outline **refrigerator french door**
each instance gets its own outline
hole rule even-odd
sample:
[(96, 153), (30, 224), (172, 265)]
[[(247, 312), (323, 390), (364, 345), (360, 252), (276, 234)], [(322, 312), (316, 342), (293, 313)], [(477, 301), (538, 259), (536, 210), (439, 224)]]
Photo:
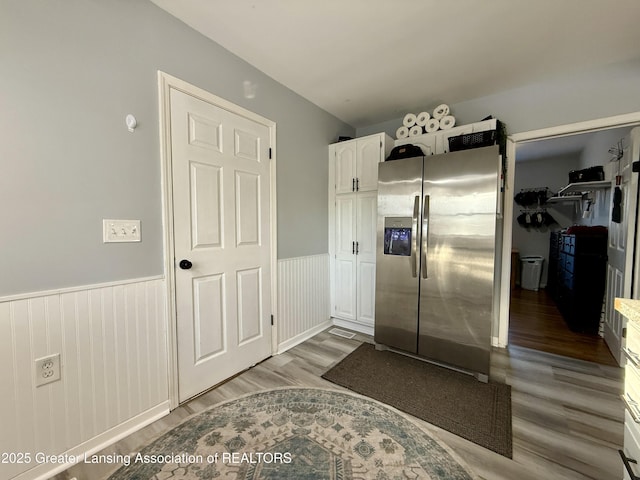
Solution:
[(472, 372), (481, 380), (487, 381), (489, 373), (494, 292), (494, 272), (496, 220), (500, 158), (497, 145), (439, 155), (388, 161), (379, 164), (377, 243), (375, 342), (379, 348), (390, 347), (448, 366)]

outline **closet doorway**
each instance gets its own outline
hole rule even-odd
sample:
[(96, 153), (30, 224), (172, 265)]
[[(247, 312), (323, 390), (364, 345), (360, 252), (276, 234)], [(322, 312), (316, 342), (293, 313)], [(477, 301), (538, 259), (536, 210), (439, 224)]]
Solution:
[[(611, 216), (612, 184), (598, 186), (587, 192), (576, 192), (577, 197), (563, 191), (572, 181), (568, 173), (601, 166), (606, 170), (606, 181), (618, 175), (618, 153), (624, 148), (623, 139), (628, 137), (631, 127), (620, 127), (522, 143), (516, 147), (513, 197), (505, 200), (513, 202), (512, 230), (512, 270), (514, 275), (510, 288), (510, 298), (508, 344), (608, 365), (619, 365), (603, 339), (603, 329), (597, 327), (598, 320), (593, 328), (578, 328), (557, 292), (558, 255), (554, 253), (554, 246), (565, 237), (568, 228), (590, 231), (609, 227)], [(580, 282), (587, 285), (601, 284), (604, 291), (606, 283), (606, 239), (600, 247), (604, 264), (595, 269), (576, 271), (575, 275), (582, 275)], [(594, 316), (604, 312), (604, 302), (600, 303)], [(524, 257), (538, 257), (535, 262), (520, 259)]]

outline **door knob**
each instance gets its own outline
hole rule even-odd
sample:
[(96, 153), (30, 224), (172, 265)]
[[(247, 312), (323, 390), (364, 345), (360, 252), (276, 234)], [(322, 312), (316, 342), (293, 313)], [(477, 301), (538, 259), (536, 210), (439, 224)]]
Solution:
[(188, 260), (184, 259), (179, 262), (179, 267), (184, 270), (187, 270), (191, 268), (193, 263)]

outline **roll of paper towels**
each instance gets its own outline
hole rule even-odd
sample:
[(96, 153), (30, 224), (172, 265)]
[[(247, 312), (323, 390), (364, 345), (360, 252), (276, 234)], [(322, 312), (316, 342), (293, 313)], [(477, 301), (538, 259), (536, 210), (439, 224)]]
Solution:
[(409, 130), (406, 126), (402, 126), (398, 128), (396, 132), (396, 138), (399, 139), (403, 139), (408, 137), (409, 135)]
[(414, 125), (409, 131), (409, 137), (413, 137), (424, 134), (423, 133), (423, 127), (418, 125)]
[(412, 113), (407, 113), (404, 118), (403, 121), (403, 125), (409, 128), (415, 125), (416, 123), (416, 115)]
[(416, 117), (416, 124), (420, 126), (425, 126), (427, 122), (431, 117), (429, 113), (427, 112), (420, 112)]
[(433, 118), (429, 120), (425, 126), (425, 130), (427, 133), (431, 133), (435, 132), (440, 128), (440, 124), (439, 120)]
[(454, 127), (455, 125), (455, 117), (450, 115), (448, 115), (443, 117), (440, 121), (440, 128), (444, 130), (450, 129)]
[(438, 120), (450, 114), (450, 110), (449, 106), (445, 104), (441, 104), (435, 108), (433, 113), (433, 117)]

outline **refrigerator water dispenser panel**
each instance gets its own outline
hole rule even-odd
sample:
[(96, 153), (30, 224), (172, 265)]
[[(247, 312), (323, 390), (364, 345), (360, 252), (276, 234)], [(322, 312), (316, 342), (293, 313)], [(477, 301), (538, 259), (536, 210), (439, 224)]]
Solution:
[(385, 217), (384, 222), (385, 227), (384, 232), (384, 255), (411, 256), (412, 222), (412, 217)]

